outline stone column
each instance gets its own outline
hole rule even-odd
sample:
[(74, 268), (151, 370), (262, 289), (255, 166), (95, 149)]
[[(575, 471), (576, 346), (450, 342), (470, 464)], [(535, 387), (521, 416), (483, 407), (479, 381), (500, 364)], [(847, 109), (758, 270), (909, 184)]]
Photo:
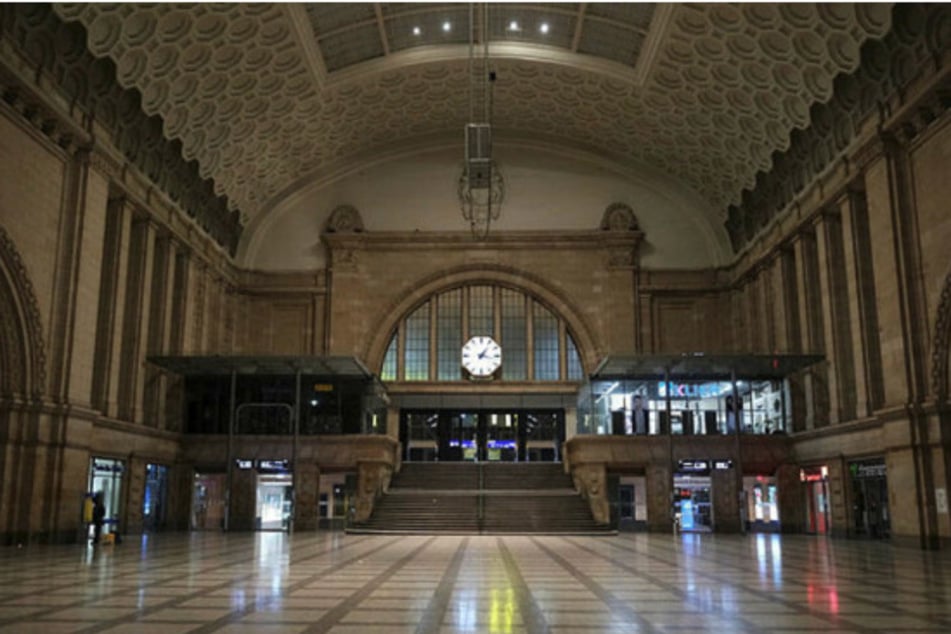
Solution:
[(799, 533), (803, 532), (806, 522), (805, 492), (803, 486), (799, 479), (799, 467), (794, 464), (781, 464), (775, 474), (777, 488), (779, 515), (782, 533)]
[(131, 421), (141, 422), (143, 418), (143, 398), (145, 382), (143, 369), (149, 328), (151, 298), (150, 287), (152, 275), (155, 240), (155, 227), (150, 219), (143, 214), (134, 219), (128, 259), (129, 263), (124, 316), (122, 327), (120, 375), (119, 380), (119, 417)]
[(124, 511), (120, 526), (118, 528), (120, 534), (142, 534), (144, 526), (143, 506), (146, 474), (145, 470), (146, 462), (141, 458), (130, 455), (127, 461), (127, 470), (125, 480), (126, 485)]
[(296, 500), (294, 510), (294, 531), (312, 531), (318, 529), (319, 517), (319, 494), (320, 472), (317, 463), (301, 463), (296, 468), (294, 474), (294, 484)]
[(257, 472), (252, 469), (239, 469), (232, 464), (232, 479), (230, 495), (230, 509), (229, 530), (235, 532), (256, 530), (256, 498)]
[(191, 526), (191, 513), (192, 497), (195, 485), (195, 470), (194, 465), (185, 463), (176, 463), (169, 468), (168, 477), (167, 512), (166, 524), (169, 530), (179, 531), (190, 530)]
[(594, 521), (601, 524), (610, 524), (610, 506), (607, 495), (607, 482), (605, 465), (601, 463), (588, 463), (574, 466), (572, 470), (572, 475), (575, 487), (589, 503)]
[(661, 465), (648, 465), (646, 472), (647, 502), (647, 524), (649, 532), (668, 533), (673, 532), (672, 509), (672, 473), (669, 467)]
[(108, 314), (103, 317), (108, 320), (103, 326), (102, 347), (100, 351), (103, 356), (102, 365), (96, 364), (97, 379), (104, 382), (101, 389), (105, 399), (103, 410), (108, 417), (115, 418), (119, 417), (120, 386), (123, 345), (123, 329), (126, 318), (126, 296), (128, 288), (129, 255), (132, 226), (133, 210), (131, 205), (126, 199), (117, 199), (110, 202), (111, 221), (114, 225), (114, 235), (110, 243), (111, 251), (109, 255), (113, 265), (113, 273), (108, 290), (105, 286), (101, 292), (111, 294), (105, 301)]
[(741, 481), (733, 469), (728, 470), (715, 470), (711, 472), (712, 498), (712, 509), (715, 533), (738, 533), (743, 531), (740, 520), (740, 495), (741, 491), (739, 482)]

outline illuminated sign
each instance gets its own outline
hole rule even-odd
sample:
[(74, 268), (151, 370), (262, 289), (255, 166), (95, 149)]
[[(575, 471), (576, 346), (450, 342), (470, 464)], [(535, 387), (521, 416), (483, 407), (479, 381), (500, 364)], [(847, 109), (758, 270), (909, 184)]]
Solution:
[(732, 468), (733, 464), (732, 460), (714, 460), (713, 463), (713, 468), (716, 470), (728, 470)]
[(659, 382), (657, 385), (658, 398), (666, 398), (669, 390), (671, 398), (716, 398), (723, 394), (732, 392), (732, 384), (727, 382), (688, 383)]
[(243, 470), (248, 470), (253, 468), (253, 460), (237, 459), (236, 458), (235, 463), (237, 468)]
[(678, 464), (678, 470), (682, 473), (696, 473), (709, 471), (710, 465), (708, 461), (704, 460), (680, 460)]
[(288, 469), (288, 460), (261, 460), (257, 462), (259, 470), (280, 471), (284, 471)]
[(321, 383), (315, 383), (313, 386), (313, 392), (332, 392), (334, 388), (333, 384)]

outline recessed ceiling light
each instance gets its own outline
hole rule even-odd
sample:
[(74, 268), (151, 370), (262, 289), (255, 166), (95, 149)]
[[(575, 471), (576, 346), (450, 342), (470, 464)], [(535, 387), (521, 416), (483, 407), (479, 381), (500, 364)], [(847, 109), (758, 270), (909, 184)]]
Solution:
[(547, 34), (549, 31), (549, 24), (546, 22), (544, 22), (540, 25), (539, 29), (542, 34)]
[(514, 20), (510, 22), (508, 26), (508, 30), (511, 31), (516, 32), (521, 30), (517, 21)]
[(447, 33), (451, 31), (451, 24), (448, 20), (442, 24), (442, 30)]
[(412, 34), (415, 36), (419, 36), (421, 33), (421, 28), (418, 26), (414, 26), (412, 30)]

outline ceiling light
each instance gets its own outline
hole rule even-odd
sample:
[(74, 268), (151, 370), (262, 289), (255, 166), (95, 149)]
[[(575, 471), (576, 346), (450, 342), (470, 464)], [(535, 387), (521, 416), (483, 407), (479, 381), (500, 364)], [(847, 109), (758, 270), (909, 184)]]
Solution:
[(451, 31), (451, 24), (448, 20), (442, 24), (442, 30), (447, 33)]
[(412, 35), (417, 36), (421, 35), (421, 28), (418, 26), (414, 26), (412, 30)]
[(514, 20), (510, 22), (508, 26), (508, 30), (511, 31), (516, 32), (521, 30), (517, 21)]
[(544, 22), (540, 25), (539, 29), (542, 34), (547, 34), (549, 31), (549, 24), (546, 22)]

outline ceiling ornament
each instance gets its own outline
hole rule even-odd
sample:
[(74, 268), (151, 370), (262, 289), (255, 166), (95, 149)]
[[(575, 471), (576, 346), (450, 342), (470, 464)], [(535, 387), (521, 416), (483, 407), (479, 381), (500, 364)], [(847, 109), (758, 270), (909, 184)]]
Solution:
[[(297, 184), (333, 172), (354, 159), (403, 146), (419, 137), (455, 139), (467, 101), (466, 62), (461, 59), (401, 63), (395, 55), (384, 65), (351, 66), (336, 81), (333, 72), (322, 86), (316, 83), (306, 47), (300, 43), (288, 9), (280, 4), (176, 4), (93, 3), (53, 5), (61, 19), (80, 22), (88, 31), (91, 50), (116, 62), (120, 84), (140, 90), (145, 112), (162, 116), (166, 138), (180, 140), (184, 157), (198, 161), (202, 176), (214, 179), (215, 190), (248, 216), (256, 215)], [(511, 133), (558, 141), (568, 147), (584, 147), (627, 166), (650, 165), (673, 176), (704, 197), (714, 212), (740, 202), (743, 188), (755, 187), (757, 172), (771, 170), (773, 153), (789, 148), (791, 131), (808, 127), (811, 106), (831, 99), (835, 77), (857, 69), (861, 44), (884, 36), (891, 27), (891, 4), (675, 4), (643, 84), (619, 82), (617, 75), (542, 60), (494, 57), (493, 67), (505, 80), (494, 89), (496, 142)], [(442, 5), (419, 5), (420, 14), (431, 17)]]

